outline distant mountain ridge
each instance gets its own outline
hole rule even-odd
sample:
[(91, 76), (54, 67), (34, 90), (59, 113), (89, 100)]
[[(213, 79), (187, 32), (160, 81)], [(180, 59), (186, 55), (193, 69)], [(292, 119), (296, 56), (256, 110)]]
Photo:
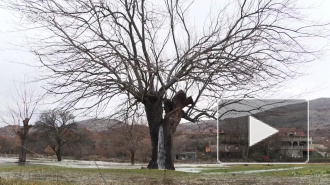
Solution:
[[(111, 119), (100, 118), (96, 119), (90, 119), (79, 121), (77, 123), (78, 128), (87, 129), (95, 133), (102, 132), (106, 132), (110, 130), (108, 129), (119, 127), (122, 122), (118, 121), (119, 120)], [(13, 130), (12, 126), (5, 126), (0, 128), (0, 136), (11, 137), (15, 137), (15, 133)], [(33, 133), (35, 130), (33, 126), (28, 133)]]
[[(302, 120), (303, 116), (298, 116), (301, 114), (306, 114), (305, 106), (298, 104), (291, 104), (284, 106), (270, 109), (270, 111), (275, 112), (282, 112), (282, 115), (287, 114), (286, 116), (269, 116), (269, 118), (266, 118), (268, 124), (277, 127), (298, 127), (301, 122), (306, 123), (307, 119)], [(330, 134), (330, 98), (321, 98), (309, 101), (309, 124), (311, 132), (318, 129), (328, 129)], [(193, 123), (189, 122), (179, 124), (177, 130), (185, 132), (202, 132), (208, 129), (217, 128), (217, 120), (204, 120), (197, 123)], [(265, 112), (269, 111), (269, 110), (262, 112), (255, 114), (262, 117)], [(295, 111), (289, 111), (293, 109)]]
[(11, 137), (15, 136), (15, 134), (11, 126), (3, 126), (5, 127), (1, 127), (0, 130), (0, 136)]
[(310, 117), (310, 121), (309, 119), (311, 129), (325, 129), (325, 128), (330, 130), (330, 98), (319, 98), (321, 99), (316, 99), (309, 102), (310, 112), (309, 110)]
[[(310, 128), (311, 132), (318, 129), (328, 129), (330, 133), (330, 98), (322, 98), (309, 101)], [(78, 122), (78, 127), (87, 129), (93, 132), (105, 132), (109, 130), (109, 128), (113, 128), (119, 126), (121, 122), (114, 119), (110, 119), (100, 118), (98, 119), (91, 119), (83, 120)], [(186, 132), (186, 133), (193, 132), (203, 132), (206, 130), (211, 130), (211, 129), (215, 130), (217, 127), (217, 120), (204, 120), (197, 123), (186, 122), (178, 124), (177, 131)], [(291, 119), (290, 121), (291, 125), (274, 125), (272, 126), (285, 127), (295, 127), (301, 120), (298, 119), (298, 116), (288, 114), (287, 120)], [(5, 126), (0, 128), (0, 136), (14, 136), (14, 134), (9, 126)], [(285, 121), (273, 118), (275, 119), (270, 119), (271, 124), (277, 122), (281, 122), (285, 123)], [(288, 109), (292, 108), (300, 105), (294, 104), (290, 104)]]
[(115, 127), (118, 127), (122, 122), (119, 121), (114, 119), (99, 118), (97, 119), (89, 119), (77, 122), (78, 127), (85, 128), (91, 131), (96, 132), (103, 132)]

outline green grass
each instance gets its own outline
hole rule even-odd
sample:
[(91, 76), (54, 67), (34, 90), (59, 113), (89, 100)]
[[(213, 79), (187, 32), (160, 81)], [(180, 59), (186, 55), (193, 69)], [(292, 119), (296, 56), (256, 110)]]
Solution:
[(303, 165), (298, 165), (304, 168), (294, 170), (290, 170), (274, 172), (267, 172), (261, 173), (258, 175), (267, 176), (287, 176), (285, 177), (294, 176), (304, 176), (309, 175), (313, 176), (318, 175), (330, 175), (330, 164), (307, 164)]
[[(12, 165), (1, 165), (0, 168), (0, 172), (4, 172), (21, 171), (21, 172), (38, 171), (50, 172), (54, 171), (71, 172), (90, 172), (94, 173), (97, 172), (112, 173), (116, 173), (120, 174), (122, 173), (127, 174), (125, 173), (140, 174), (163, 174), (164, 172), (163, 170), (159, 170), (139, 169), (107, 169), (87, 168), (79, 168), (59, 167), (55, 166), (37, 165), (28, 165), (24, 166)], [(170, 170), (166, 170), (167, 174), (182, 175), (187, 173), (184, 172), (174, 171)]]
[[(45, 173), (100, 173), (122, 175), (142, 175), (157, 176), (164, 175), (164, 170), (134, 169), (106, 169), (84, 168), (72, 168), (51, 166), (39, 165), (29, 165), (25, 166), (9, 165), (0, 165), (0, 172), (23, 172), (30, 173), (28, 172)], [(206, 169), (202, 167), (203, 168), (202, 173), (218, 173), (237, 172), (257, 170), (264, 170), (277, 169), (299, 167), (303, 167), (302, 169), (298, 169), (282, 171), (264, 172), (261, 174), (273, 175), (277, 175), (281, 176), (292, 172), (297, 172), (297, 175), (302, 174), (302, 175), (317, 174), (330, 174), (330, 164), (314, 164), (292, 165), (263, 165), (248, 165), (247, 166), (241, 165), (232, 165), (234, 166), (216, 168), (214, 167)], [(183, 177), (193, 175), (192, 173), (180, 172), (178, 171), (166, 170), (166, 175), (170, 176)]]
[[(249, 174), (241, 174), (237, 173), (236, 177), (250, 177), (252, 176), (260, 179), (267, 178), (279, 178), (283, 177), (287, 178), (296, 177), (311, 177), (316, 182), (323, 178), (330, 178), (330, 164), (307, 164), (303, 165), (250, 165), (246, 166), (242, 165), (235, 165), (227, 167), (213, 168), (203, 168), (202, 173), (198, 174), (167, 170), (131, 169), (86, 169), (36, 165), (19, 166), (15, 165), (0, 165), (0, 175), (3, 179), (0, 179), (0, 185), (13, 184), (20, 184), (24, 185), (37, 184), (79, 184), (82, 177), (87, 178), (82, 181), (87, 183), (85, 184), (98, 184), (103, 183), (104, 180), (114, 182), (120, 182), (124, 181), (132, 184), (134, 183), (147, 185), (152, 184), (162, 183), (166, 181), (170, 184), (177, 183), (182, 181), (187, 182), (193, 182), (196, 180), (201, 180), (202, 182), (206, 179), (227, 179), (232, 177), (232, 175), (228, 176), (229, 172), (233, 173), (237, 172), (259, 170), (265, 170), (285, 168), (302, 167), (302, 169), (298, 169), (282, 171), (273, 171)], [(11, 175), (11, 177), (5, 177), (6, 173)]]
[[(0, 185), (5, 184), (46, 184), (43, 182), (47, 181), (46, 185), (47, 184), (52, 184), (52, 182), (62, 184), (71, 184), (73, 183), (80, 184), (79, 182), (75, 182), (81, 177), (85, 177), (87, 182), (91, 182), (91, 184), (99, 184), (104, 182), (104, 180), (112, 180), (116, 182), (123, 180), (133, 182), (145, 182), (158, 183), (165, 180), (171, 181), (172, 179), (179, 180), (189, 179), (197, 174), (194, 174), (176, 171), (168, 170), (164, 171), (164, 170), (135, 169), (88, 169), (72, 168), (37, 165), (18, 166), (10, 165), (6, 166), (0, 166), (0, 174), (10, 173), (11, 177), (2, 176), (2, 180), (0, 180)], [(23, 180), (24, 175), (32, 180), (37, 178), (39, 180), (34, 182)]]
[[(37, 165), (19, 166), (15, 166), (12, 165), (8, 166), (1, 166), (0, 168), (0, 172), (23, 172), (30, 173), (28, 172), (41, 173), (58, 173), (62, 174), (71, 173), (99, 173), (121, 175), (141, 175), (156, 176), (160, 176), (164, 175), (165, 172), (162, 170), (137, 169), (101, 169), (89, 168), (75, 168), (59, 167), (51, 166)], [(189, 175), (189, 173), (182, 172), (178, 171), (166, 170), (166, 175), (168, 176), (183, 177)]]
[(219, 168), (208, 169), (202, 170), (202, 173), (215, 173), (220, 172), (218, 173), (236, 172), (246, 171), (257, 170), (265, 170), (274, 169), (287, 168), (296, 167), (300, 165), (267, 165), (259, 164), (261, 165), (254, 164), (252, 165), (246, 165), (248, 166), (242, 165), (233, 165), (229, 167)]
[[(0, 184), (3, 185), (53, 185), (58, 184), (60, 183), (55, 182), (41, 181), (29, 180), (13, 179), (0, 179)], [(65, 185), (69, 185), (74, 183), (69, 183), (61, 182), (60, 184)]]
[[(303, 164), (301, 165), (250, 165), (246, 166), (242, 165), (236, 165), (224, 168), (218, 169), (210, 169), (202, 170), (202, 173), (206, 174), (209, 173), (224, 173), (222, 174), (247, 171), (260, 170), (282, 169), (288, 168), (287, 170), (279, 171), (270, 171), (259, 173), (248, 174), (248, 175), (263, 176), (276, 176), (281, 177), (286, 176), (284, 177), (300, 176), (313, 175), (311, 176), (320, 175), (330, 175), (330, 164)], [(289, 168), (302, 167), (301, 169), (289, 169)]]

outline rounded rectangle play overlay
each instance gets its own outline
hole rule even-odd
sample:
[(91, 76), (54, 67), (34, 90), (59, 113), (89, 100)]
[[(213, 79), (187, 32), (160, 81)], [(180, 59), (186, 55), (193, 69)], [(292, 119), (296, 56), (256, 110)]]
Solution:
[(304, 164), (309, 161), (309, 157), (314, 150), (312, 143), (314, 141), (309, 136), (309, 105), (307, 100), (303, 99), (222, 99), (218, 102), (217, 147), (217, 159), (219, 163), (242, 164), (258, 164), (263, 163), (267, 164), (271, 163), (276, 164)]

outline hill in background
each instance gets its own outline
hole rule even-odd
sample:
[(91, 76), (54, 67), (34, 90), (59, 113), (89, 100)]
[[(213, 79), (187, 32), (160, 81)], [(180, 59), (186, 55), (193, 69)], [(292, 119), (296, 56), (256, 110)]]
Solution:
[[(306, 123), (307, 119), (303, 116), (306, 115), (306, 106), (303, 104), (292, 104), (280, 107), (271, 109), (266, 111), (255, 114), (256, 118), (260, 118), (268, 124), (275, 127), (293, 128), (300, 127), (300, 125)], [(318, 137), (330, 137), (330, 98), (322, 98), (309, 101), (309, 122), (310, 132), (311, 136)], [(200, 121), (196, 124), (190, 122), (182, 123), (178, 126), (177, 130), (184, 132), (209, 132), (209, 130), (217, 128), (217, 120), (203, 120), (205, 121)]]
[[(304, 109), (305, 109), (304, 105), (298, 104), (291, 104), (285, 106), (272, 109), (267, 111), (261, 112), (256, 114), (256, 117), (265, 117), (265, 115), (269, 115), (264, 118), (267, 123), (275, 127), (298, 127), (302, 122), (306, 122), (306, 120), (302, 120), (300, 115), (305, 113)], [(311, 135), (326, 137), (330, 136), (330, 98), (322, 98), (309, 101), (309, 105), (310, 129)], [(93, 132), (97, 133), (102, 132), (108, 132), (110, 128), (114, 128), (120, 125), (120, 121), (113, 119), (89, 119), (87, 120), (79, 121), (77, 125), (81, 128), (85, 128)], [(195, 133), (216, 132), (217, 126), (217, 120), (203, 120), (196, 123), (187, 122), (183, 123), (180, 123), (176, 130), (184, 133)], [(14, 134), (9, 126), (4, 127), (0, 128), (0, 136), (14, 136)], [(272, 111), (273, 116), (270, 115), (269, 111)], [(283, 116), (276, 116), (280, 114)]]

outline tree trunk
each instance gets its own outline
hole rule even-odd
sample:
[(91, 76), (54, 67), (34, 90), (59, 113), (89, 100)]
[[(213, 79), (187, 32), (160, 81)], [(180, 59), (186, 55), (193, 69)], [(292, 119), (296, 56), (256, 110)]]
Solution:
[(20, 136), (21, 144), (19, 151), (19, 162), (20, 164), (24, 164), (26, 161), (26, 136), (27, 135), (23, 134)]
[(148, 165), (149, 170), (150, 169), (158, 169), (157, 159), (158, 147), (158, 137), (159, 127), (162, 121), (162, 112), (163, 114), (162, 103), (161, 98), (160, 97), (155, 100), (151, 101), (149, 97), (147, 99), (144, 105), (145, 105), (145, 110), (147, 117), (150, 135), (152, 147), (152, 155), (151, 160)]
[(26, 140), (28, 136), (28, 132), (29, 130), (32, 126), (28, 124), (29, 122), (29, 118), (25, 118), (23, 121), (23, 127), (20, 127), (18, 132), (17, 133), (20, 139), (21, 143), (21, 145), (19, 151), (19, 164), (25, 164), (26, 160), (26, 151), (27, 145)]
[(169, 124), (164, 122), (162, 125), (163, 125), (164, 131), (164, 136), (165, 154), (166, 158), (165, 159), (165, 167), (166, 169), (175, 170), (173, 156), (173, 135), (170, 131), (170, 126)]
[(151, 96), (147, 98), (144, 103), (149, 127), (152, 144), (152, 158), (148, 165), (148, 169), (158, 169), (157, 159), (158, 151), (158, 144), (159, 128), (162, 124), (163, 129), (165, 156), (165, 169), (175, 170), (173, 156), (173, 135), (175, 132), (176, 128), (180, 121), (183, 115), (183, 108), (189, 104), (193, 103), (192, 97), (187, 98), (185, 93), (181, 90), (175, 94), (172, 100), (164, 100), (164, 109), (166, 114), (163, 120), (162, 116), (163, 110), (162, 101), (162, 97)]
[(59, 146), (56, 151), (57, 160), (60, 161), (62, 160), (61, 152), (61, 148)]
[(134, 165), (135, 161), (135, 150), (130, 150), (130, 151), (131, 156), (130, 154), (131, 161), (131, 165)]

